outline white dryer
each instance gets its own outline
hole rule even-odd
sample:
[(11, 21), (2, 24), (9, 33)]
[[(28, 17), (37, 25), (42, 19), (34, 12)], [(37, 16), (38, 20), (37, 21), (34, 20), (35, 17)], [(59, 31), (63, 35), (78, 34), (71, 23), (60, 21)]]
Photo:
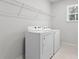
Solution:
[(60, 30), (56, 29), (54, 30), (53, 28), (52, 32), (54, 33), (53, 39), (54, 39), (53, 43), (54, 43), (53, 49), (54, 51), (54, 55), (58, 52), (61, 46), (60, 34)]

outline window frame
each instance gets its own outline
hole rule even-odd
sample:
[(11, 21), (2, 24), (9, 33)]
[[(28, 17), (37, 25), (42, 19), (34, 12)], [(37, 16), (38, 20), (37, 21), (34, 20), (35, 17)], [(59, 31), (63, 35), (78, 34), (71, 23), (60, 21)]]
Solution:
[[(79, 5), (77, 4), (73, 4), (75, 5), (68, 5), (67, 8), (67, 22), (78, 22), (78, 20), (76, 20), (77, 16), (78, 13), (72, 13), (72, 14), (68, 12), (70, 11), (69, 8), (75, 7)], [(74, 15), (75, 17), (75, 19), (73, 20), (68, 19), (70, 18), (70, 15)]]

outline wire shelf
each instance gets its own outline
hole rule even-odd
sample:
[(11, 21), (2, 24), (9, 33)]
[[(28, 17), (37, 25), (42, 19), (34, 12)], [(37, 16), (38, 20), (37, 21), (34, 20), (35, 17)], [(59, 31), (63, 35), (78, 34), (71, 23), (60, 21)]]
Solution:
[[(21, 7), (20, 11), (19, 9), (18, 17), (24, 7), (25, 10), (28, 10), (32, 12), (39, 13), (37, 14), (41, 14), (51, 17), (55, 17), (51, 15), (45, 12), (44, 12), (41, 10), (28, 5), (15, 0), (11, 2), (11, 1), (4, 0), (0, 0), (0, 2), (8, 3), (9, 4), (14, 6)], [(7, 16), (9, 16), (8, 14)], [(1, 15), (1, 14), (0, 13), (0, 15)]]

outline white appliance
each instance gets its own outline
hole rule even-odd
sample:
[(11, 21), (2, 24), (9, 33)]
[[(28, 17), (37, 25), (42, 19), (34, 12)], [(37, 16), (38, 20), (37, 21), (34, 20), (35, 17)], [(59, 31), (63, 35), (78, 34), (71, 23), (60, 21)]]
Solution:
[(54, 32), (54, 46), (53, 51), (54, 49), (54, 56), (58, 50), (59, 51), (61, 45), (60, 34), (60, 30), (55, 30), (57, 29), (51, 31)]
[[(52, 59), (53, 56), (59, 48), (58, 46), (59, 46), (59, 43), (58, 43), (59, 41), (57, 41), (56, 35), (59, 35), (59, 34), (57, 34), (57, 32), (55, 30), (51, 30), (51, 29), (44, 29), (39, 27), (39, 29), (37, 27), (29, 27), (29, 30), (25, 33), (25, 38), (27, 39), (25, 40), (25, 57), (26, 59)], [(55, 41), (54, 39), (56, 39)], [(58, 42), (56, 43), (56, 41)], [(31, 29), (33, 29), (31, 30)], [(55, 49), (57, 49), (55, 50)], [(56, 34), (56, 35), (55, 34)], [(56, 47), (55, 47), (56, 46)]]

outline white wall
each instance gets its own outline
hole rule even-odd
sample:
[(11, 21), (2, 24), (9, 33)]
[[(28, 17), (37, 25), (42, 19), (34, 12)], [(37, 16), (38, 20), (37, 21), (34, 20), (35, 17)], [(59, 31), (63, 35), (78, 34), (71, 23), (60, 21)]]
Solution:
[(67, 22), (67, 17), (66, 19), (67, 13), (67, 5), (77, 4), (76, 3), (78, 2), (75, 0), (61, 0), (61, 1), (54, 3), (52, 3), (52, 14), (54, 17), (53, 19), (52, 17), (51, 24), (52, 24), (51, 27), (55, 29), (56, 27), (56, 29), (60, 29), (61, 31), (61, 37), (62, 41), (70, 43), (77, 44), (78, 37), (77, 39), (78, 33), (78, 24), (77, 23), (73, 23)]
[[(23, 51), (22, 52), (23, 43), (24, 35), (24, 31), (26, 31), (27, 26), (32, 25), (42, 25), (40, 26), (47, 25), (47, 27), (50, 23), (49, 24), (50, 20), (50, 17), (45, 15), (40, 14), (38, 15), (37, 13), (29, 11), (29, 10), (22, 9), (22, 11), (20, 15), (19, 16), (24, 17), (24, 19), (16, 17), (14, 17), (12, 16), (17, 16), (18, 13), (20, 9), (21, 8), (16, 6), (10, 5), (0, 1), (0, 59), (14, 59), (19, 56), (22, 55)], [(25, 1), (25, 3), (30, 5), (36, 8), (38, 8), (43, 11), (44, 11), (50, 14), (50, 5), (48, 1), (44, 0), (29, 0)], [(5, 16), (8, 15), (10, 16)], [(11, 15), (12, 17), (10, 17)], [(5, 14), (7, 15), (4, 15)]]

